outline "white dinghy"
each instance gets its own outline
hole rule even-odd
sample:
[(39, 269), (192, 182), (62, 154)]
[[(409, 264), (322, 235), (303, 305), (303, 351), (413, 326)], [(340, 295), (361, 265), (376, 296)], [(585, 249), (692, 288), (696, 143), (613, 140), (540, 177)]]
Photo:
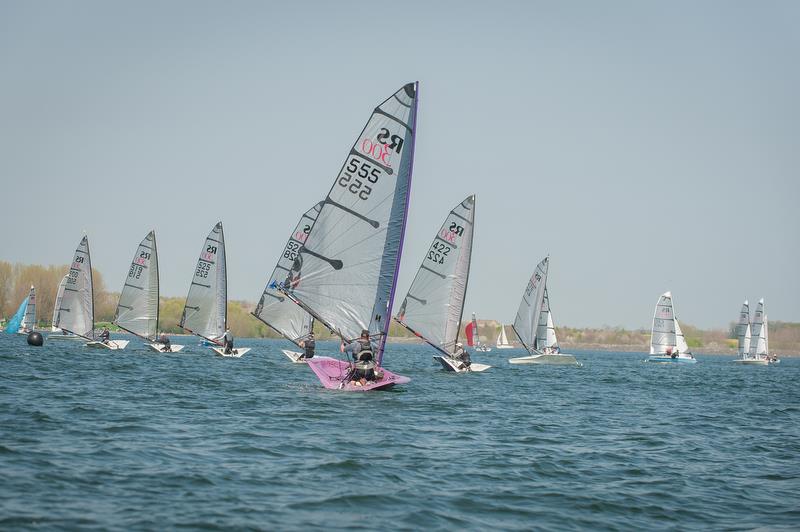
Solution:
[(749, 302), (745, 300), (741, 309), (739, 321), (737, 326), (738, 352), (739, 358), (733, 362), (748, 365), (768, 365), (768, 359), (760, 357), (751, 357), (750, 353), (751, 339), (751, 327), (749, 309)]
[(677, 363), (692, 364), (697, 362), (688, 347), (674, 311), (673, 300), (671, 292), (666, 292), (660, 296), (655, 308), (651, 336), (650, 355), (647, 360), (648, 362), (667, 363)]
[(433, 358), (447, 371), (462, 373), (486, 371), (488, 365), (470, 362), (458, 340), (471, 261), (475, 207), (475, 196), (471, 195), (452, 209), (437, 233), (414, 279), (395, 319), (401, 325), (425, 341), (440, 353)]
[(749, 352), (747, 356), (747, 360), (758, 361), (753, 363), (760, 365), (780, 363), (776, 355), (769, 356), (768, 325), (768, 319), (765, 310), (765, 305), (763, 297), (759, 301), (753, 316), (752, 329), (752, 341), (749, 347)]
[(114, 323), (122, 329), (144, 340), (149, 348), (159, 352), (178, 352), (185, 346), (172, 344), (167, 351), (164, 343), (158, 342), (159, 300), (159, 280), (158, 257), (155, 232), (151, 230), (138, 246), (132, 260), (128, 275), (123, 286), (115, 313)]
[(504, 325), (501, 325), (500, 332), (496, 341), (496, 349), (509, 349), (513, 348), (507, 337)]
[[(300, 348), (299, 343), (308, 338), (313, 331), (314, 317), (278, 290), (278, 288), (291, 289), (293, 283), (299, 280), (298, 276), (302, 265), (299, 253), (300, 248), (305, 243), (322, 206), (320, 202), (303, 214), (291, 235), (273, 271), (256, 308), (251, 314)], [(307, 361), (302, 357), (303, 352), (286, 349), (281, 350), (293, 363), (303, 364)]]
[(529, 352), (528, 356), (509, 359), (510, 364), (537, 364), (582, 366), (572, 354), (561, 353), (557, 340), (547, 293), (546, 283), (549, 267), (549, 257), (545, 257), (537, 266), (524, 292), (513, 326), (514, 330), (523, 346)]
[(226, 354), (221, 340), (227, 328), (227, 287), (225, 243), (222, 222), (218, 222), (207, 237), (201, 251), (187, 297), (179, 326), (185, 330), (213, 344), (210, 348), (220, 356), (238, 358), (249, 352), (251, 348), (235, 348)]

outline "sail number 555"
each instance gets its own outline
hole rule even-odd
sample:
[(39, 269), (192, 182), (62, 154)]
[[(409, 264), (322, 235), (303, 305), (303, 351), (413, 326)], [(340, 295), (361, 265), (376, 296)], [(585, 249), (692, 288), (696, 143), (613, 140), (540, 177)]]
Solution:
[(346, 165), (341, 176), (338, 181), (339, 186), (343, 187), (353, 194), (357, 195), (361, 200), (367, 200), (372, 190), (371, 184), (373, 185), (377, 183), (381, 174), (381, 169), (372, 165), (372, 164), (357, 157), (352, 157)]

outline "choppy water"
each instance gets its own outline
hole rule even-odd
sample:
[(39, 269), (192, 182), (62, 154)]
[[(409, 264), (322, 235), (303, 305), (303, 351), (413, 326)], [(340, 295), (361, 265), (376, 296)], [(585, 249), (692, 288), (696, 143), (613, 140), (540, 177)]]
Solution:
[(242, 359), (222, 359), (197, 346), (181, 354), (163, 355), (137, 350), (135, 339), (125, 352), (87, 352), (81, 345), (48, 343), (42, 348), (28, 348), (22, 336), (0, 336), (0, 528), (156, 529), (173, 528), (222, 529), (394, 528), (407, 529), (536, 529), (791, 528), (800, 526), (800, 397), (797, 390), (800, 360), (786, 359), (775, 367), (738, 367), (729, 357), (699, 356), (696, 366), (647, 365), (642, 354), (577, 352), (584, 368), (509, 366), (505, 359), (521, 354), (516, 350), (495, 351), (472, 358), (497, 365), (484, 374), (456, 375), (444, 373), (431, 363), (431, 349), (416, 345), (390, 345), (385, 366), (414, 380), (392, 391), (356, 394), (323, 390), (308, 367), (291, 364), (278, 350), (287, 343), (267, 340), (238, 341), (255, 348)]

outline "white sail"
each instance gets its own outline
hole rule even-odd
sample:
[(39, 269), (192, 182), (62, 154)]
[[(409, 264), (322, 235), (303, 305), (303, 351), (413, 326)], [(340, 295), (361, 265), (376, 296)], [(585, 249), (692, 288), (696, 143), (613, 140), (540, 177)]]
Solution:
[(501, 325), (500, 332), (496, 341), (496, 347), (499, 348), (512, 347), (508, 340), (504, 325)]
[(743, 357), (749, 353), (750, 349), (750, 340), (751, 336), (750, 325), (749, 301), (745, 300), (740, 311), (740, 315), (737, 327), (738, 349), (739, 356)]
[(303, 214), (291, 235), (266, 286), (253, 315), (294, 343), (306, 336), (313, 331), (313, 317), (301, 307), (294, 303), (278, 290), (279, 286), (290, 291), (302, 267), (302, 261), (299, 251), (302, 245), (306, 242), (312, 226), (319, 214), (322, 207), (322, 201)]
[(767, 349), (766, 336), (764, 330), (764, 300), (762, 297), (759, 301), (754, 314), (751, 329), (752, 339), (750, 347), (750, 355), (755, 357), (767, 354)]
[(542, 351), (546, 349), (552, 349), (557, 347), (557, 342), (553, 319), (549, 303), (549, 298), (547, 289), (545, 285), (540, 314), (537, 329), (535, 350)]
[(682, 354), (689, 353), (689, 349), (684, 336), (680, 328), (679, 322), (676, 317), (675, 322), (675, 326), (676, 348), (678, 353)]
[(660, 296), (655, 309), (652, 327), (650, 353), (650, 355), (671, 353), (676, 346), (676, 333), (672, 297), (671, 292), (666, 292)]
[(471, 259), (475, 205), (475, 195), (468, 197), (452, 209), (434, 238), (400, 308), (397, 318), (398, 322), (447, 354), (453, 355), (460, 330)]
[(93, 287), (90, 255), (88, 242), (88, 238), (84, 236), (76, 250), (67, 278), (55, 326), (61, 329), (90, 339), (94, 337)]
[(357, 338), (363, 328), (380, 339), (376, 358), (380, 365), (390, 322), (390, 315), (406, 222), (412, 166), (417, 103), (417, 83), (409, 83), (376, 107), (350, 151), (323, 204), (309, 236), (300, 250), (301, 271), (297, 272), (295, 284), (288, 293), (328, 327), (345, 339)]
[(225, 333), (227, 316), (227, 289), (225, 248), (222, 222), (218, 222), (207, 237), (201, 251), (189, 290), (180, 323), (181, 327), (199, 336), (214, 340), (219, 338)]
[(29, 294), (27, 298), (28, 302), (25, 314), (19, 328), (20, 332), (30, 332), (35, 329), (36, 321), (36, 302), (35, 287), (31, 286)]
[(121, 292), (115, 315), (114, 322), (123, 329), (136, 335), (152, 341), (156, 338), (158, 322), (159, 304), (159, 279), (157, 249), (154, 231), (150, 231), (146, 237), (140, 243), (133, 257), (129, 271)]
[(536, 338), (541, 311), (549, 265), (549, 257), (545, 257), (537, 266), (524, 292), (513, 326), (514, 330), (525, 348), (530, 352), (536, 349)]
[(55, 300), (51, 324), (51, 332), (56, 332), (61, 331), (56, 325), (58, 318), (58, 313), (60, 309), (65, 287), (69, 275), (65, 275), (60, 282), (58, 286), (57, 293)]

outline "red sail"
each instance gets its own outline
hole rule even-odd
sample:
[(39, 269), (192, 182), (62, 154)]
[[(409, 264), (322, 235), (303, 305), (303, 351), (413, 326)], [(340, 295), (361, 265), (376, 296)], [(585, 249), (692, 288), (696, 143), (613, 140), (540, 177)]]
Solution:
[(465, 332), (467, 340), (467, 345), (474, 348), (474, 344), (473, 340), (476, 327), (476, 321), (470, 321), (465, 328)]

